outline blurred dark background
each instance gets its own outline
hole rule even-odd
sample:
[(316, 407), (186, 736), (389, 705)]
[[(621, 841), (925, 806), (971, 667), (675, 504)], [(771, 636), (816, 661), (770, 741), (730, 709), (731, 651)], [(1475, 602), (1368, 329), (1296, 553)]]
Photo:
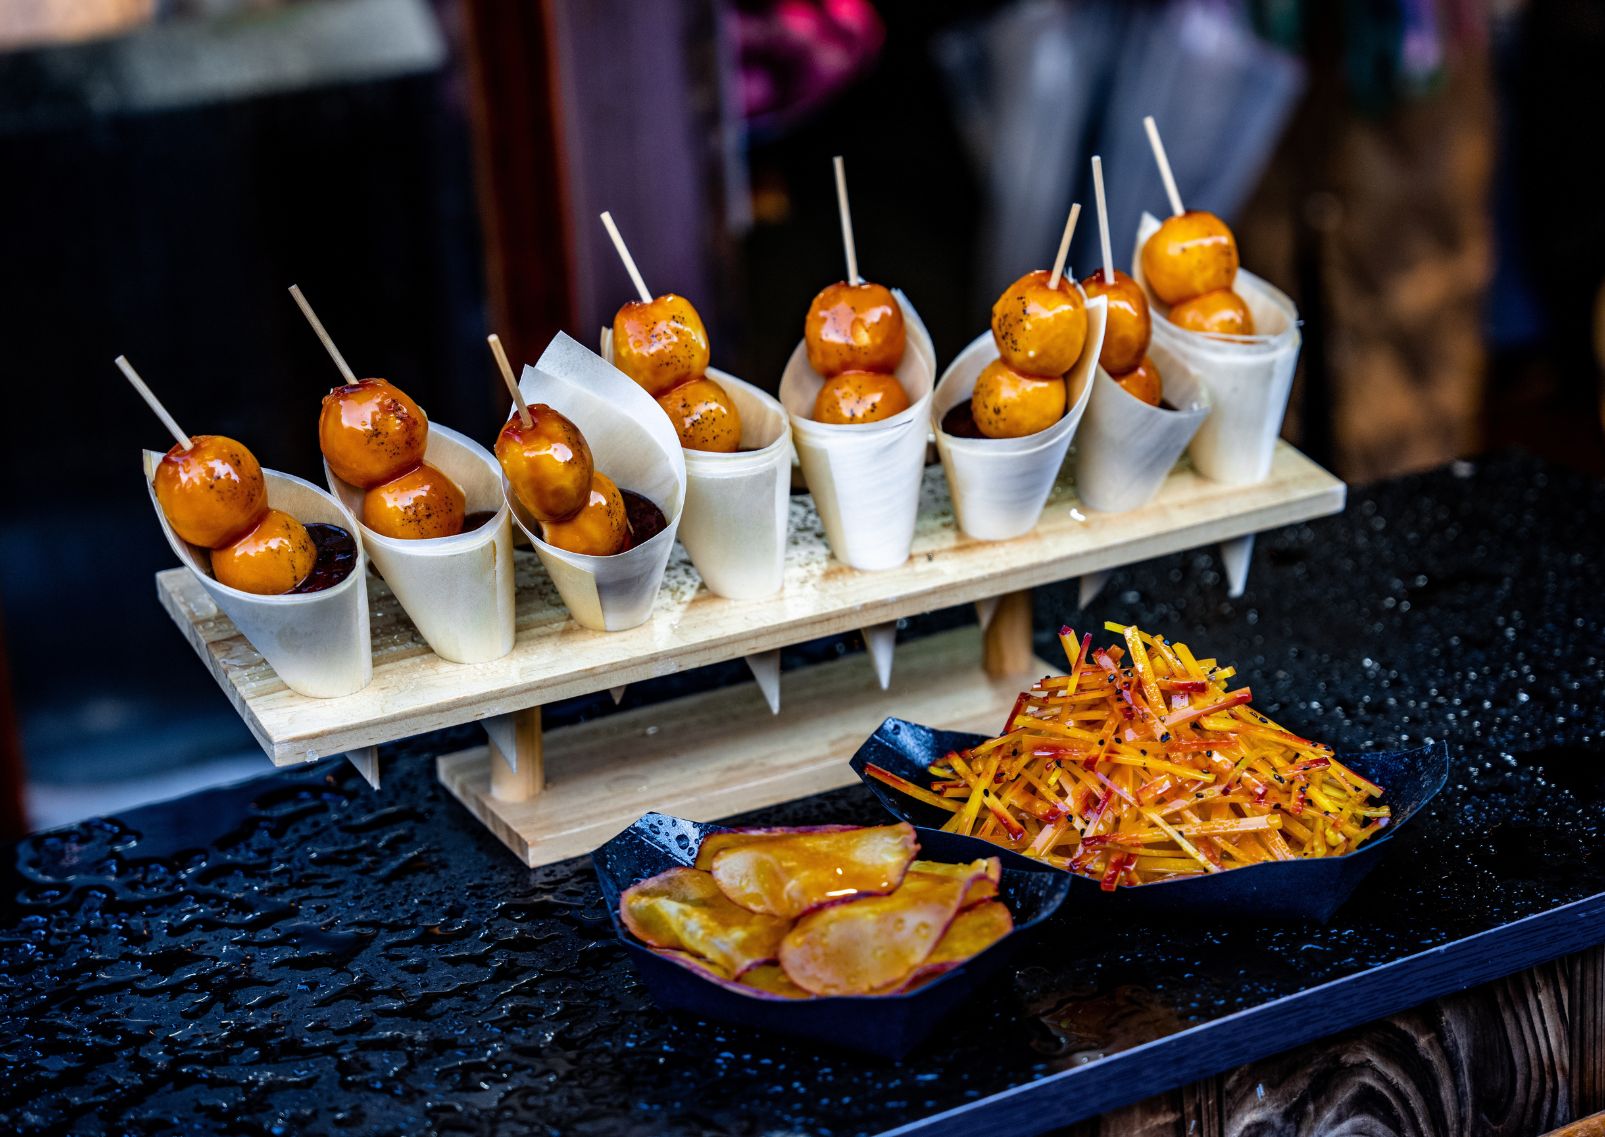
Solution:
[[(1165, 201), (1139, 122), (1157, 116), (1188, 204), (1221, 212), (1238, 230), (1245, 264), (1293, 294), (1307, 323), (1288, 436), (1347, 479), (1364, 481), (1514, 444), (1597, 474), (1605, 471), (1600, 378), (1605, 345), (1605, 216), (1589, 206), (1603, 160), (1586, 129), (1604, 104), (1605, 7), (1592, 0), (1149, 0), (1017, 0), (989, 3), (756, 0), (14, 0), (0, 7), (0, 208), (5, 234), (6, 497), (0, 521), (0, 606), (10, 699), (0, 710), (11, 786), (25, 782), (32, 825), (50, 824), (262, 769), (260, 753), (157, 604), (151, 574), (173, 564), (134, 472), (138, 450), (164, 438), (110, 364), (126, 351), (188, 429), (239, 436), (270, 466), (316, 477), (315, 412), (334, 372), (284, 290), (299, 282), (358, 372), (391, 377), (440, 420), (488, 440), (503, 408), (482, 337), (496, 329), (522, 362), (561, 327), (588, 341), (629, 291), (595, 214), (611, 209), (653, 289), (689, 295), (709, 323), (717, 365), (773, 388), (811, 294), (842, 274), (829, 157), (846, 155), (862, 270), (911, 294), (946, 361), (984, 325), (991, 297), (1016, 274), (1047, 262), (1069, 201), (1091, 202), (1087, 156), (1104, 155), (1117, 265), (1128, 266), (1137, 214)], [(1078, 274), (1095, 267), (1098, 238), (1088, 213), (1071, 252)]]

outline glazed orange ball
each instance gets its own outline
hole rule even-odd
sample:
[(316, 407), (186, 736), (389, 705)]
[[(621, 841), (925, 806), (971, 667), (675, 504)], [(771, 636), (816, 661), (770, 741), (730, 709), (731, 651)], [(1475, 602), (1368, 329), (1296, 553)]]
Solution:
[(1062, 417), (1067, 405), (1066, 385), (1062, 378), (1035, 376), (1019, 373), (1000, 358), (988, 365), (978, 378), (971, 399), (972, 414), (981, 433), (992, 438), (1015, 438), (1036, 433), (1052, 425)]
[(593, 455), (585, 438), (573, 422), (546, 404), (532, 404), (527, 408), (532, 422), (526, 428), (517, 412), (502, 428), (495, 444), (495, 452), (506, 478), (525, 509), (538, 521), (552, 521), (572, 515), (587, 502), (594, 469)]
[(884, 420), (902, 412), (911, 405), (906, 392), (894, 374), (853, 369), (841, 372), (826, 381), (816, 397), (812, 417), (818, 422), (842, 425), (869, 423)]
[(313, 569), (316, 559), (316, 549), (304, 526), (296, 519), (283, 511), (270, 509), (253, 528), (233, 542), (213, 551), (211, 557), (213, 574), (219, 582), (242, 591), (262, 595), (278, 595), (286, 593), (301, 583)]
[(678, 384), (702, 375), (709, 363), (710, 356), (708, 336), (700, 315), (687, 299), (671, 293), (659, 296), (650, 302), (630, 301), (619, 308), (613, 324), (613, 352), (615, 365), (656, 398)]
[(1233, 233), (1219, 217), (1204, 211), (1189, 211), (1166, 219), (1144, 244), (1141, 255), (1142, 268), (1148, 285), (1161, 300), (1172, 306), (1207, 292), (1232, 288), (1239, 265), (1239, 254)]
[(1173, 306), (1169, 315), (1171, 322), (1184, 330), (1217, 335), (1254, 335), (1254, 323), (1252, 314), (1246, 303), (1236, 292), (1229, 289), (1221, 289), (1202, 294)]
[(896, 368), (905, 350), (905, 328), (902, 310), (890, 290), (878, 284), (837, 282), (821, 290), (811, 302), (805, 321), (805, 343), (808, 361), (816, 372), (827, 378), (849, 370), (892, 373)]
[(332, 390), (324, 397), (319, 423), (320, 448), (334, 475), (357, 488), (369, 489), (389, 481), (422, 463), (428, 440), (428, 418), (418, 405), (398, 388), (383, 379), (371, 378)]
[(463, 530), (466, 502), (464, 492), (444, 473), (432, 466), (421, 463), (414, 468), (384, 484), (369, 490), (364, 496), (362, 507), (362, 523), (383, 536), (400, 539), (425, 539), (456, 535)]
[(594, 556), (608, 556), (620, 552), (628, 542), (630, 532), (623, 498), (613, 481), (599, 472), (594, 475), (586, 504), (571, 518), (542, 524), (542, 538), (548, 544), (576, 553)]
[(156, 497), (172, 529), (186, 542), (209, 548), (221, 547), (253, 528), (268, 509), (264, 476), (257, 460), (243, 444), (224, 436), (196, 435), (190, 438), (194, 444), (188, 451), (175, 444), (164, 456), (153, 475)]
[(1124, 272), (1114, 270), (1114, 283), (1107, 283), (1101, 270), (1082, 279), (1082, 287), (1088, 297), (1105, 296), (1107, 304), (1105, 330), (1099, 363), (1108, 373), (1115, 374), (1131, 370), (1139, 365), (1149, 345), (1151, 334), (1151, 320), (1146, 295), (1136, 281)]
[(1087, 333), (1087, 319), (1083, 299), (1073, 280), (1063, 275), (1054, 289), (1047, 286), (1051, 273), (1041, 270), (1026, 274), (1007, 287), (992, 307), (991, 328), (1002, 360), (1015, 371), (1031, 376), (1058, 377), (1070, 370), (1081, 356)]
[(656, 399), (673, 424), (683, 447), (691, 450), (727, 453), (739, 449), (741, 435), (741, 420), (739, 411), (725, 390), (715, 381), (703, 375), (678, 385)]
[(1125, 373), (1111, 376), (1118, 385), (1138, 399), (1152, 406), (1158, 406), (1162, 397), (1162, 383), (1159, 370), (1150, 357), (1144, 356), (1138, 367)]

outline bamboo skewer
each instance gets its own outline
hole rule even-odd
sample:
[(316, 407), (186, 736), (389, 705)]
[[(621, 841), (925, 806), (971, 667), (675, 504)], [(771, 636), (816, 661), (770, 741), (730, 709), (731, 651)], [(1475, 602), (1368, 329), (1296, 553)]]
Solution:
[(1185, 211), (1167, 155), (1154, 119), (1151, 115), (1145, 117), (1143, 121), (1165, 188), (1173, 214), (1179, 216)]
[(334, 343), (331, 337), (297, 285), (291, 284), (289, 291), (343, 377), (347, 385), (357, 384), (357, 378)]
[(638, 293), (640, 300), (644, 303), (650, 303), (653, 299), (653, 294), (649, 291), (639, 270), (609, 212), (604, 210), (600, 215), (601, 220), (608, 233), (617, 252)]
[(522, 426), (528, 429), (532, 424), (532, 420), (511, 366), (499, 337), (496, 333), (491, 333), (487, 339), (501, 374), (515, 404)]
[(1055, 290), (1064, 272), (1070, 245), (1081, 209), (1079, 202), (1072, 204), (1059, 244), (1056, 257), (1048, 283), (1049, 290)]
[(114, 362), (137, 392), (172, 435), (183, 450), (188, 451), (194, 447), (193, 439), (179, 427), (176, 421), (139, 375), (125, 356), (119, 355)]
[(1115, 284), (1115, 274), (1112, 259), (1112, 248), (1101, 160), (1101, 156), (1093, 155), (1091, 161), (1099, 223), (1104, 282), (1111, 286)]
[(838, 203), (847, 273), (847, 282), (854, 285), (862, 283), (863, 278), (859, 275), (855, 244), (846, 184), (844, 158), (838, 154), (833, 160)]

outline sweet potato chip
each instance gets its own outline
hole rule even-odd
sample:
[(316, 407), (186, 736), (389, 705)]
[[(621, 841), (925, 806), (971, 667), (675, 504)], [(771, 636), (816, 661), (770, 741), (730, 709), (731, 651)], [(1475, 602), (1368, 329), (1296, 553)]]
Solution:
[(711, 859), (712, 878), (728, 898), (746, 909), (774, 916), (796, 917), (819, 907), (857, 896), (887, 894), (897, 888), (919, 848), (913, 827), (905, 822), (892, 825), (827, 832), (794, 833), (721, 849)]
[(744, 974), (739, 981), (740, 985), (783, 997), (796, 999), (809, 997), (809, 993), (792, 982), (777, 964), (765, 964), (753, 968)]
[(891, 994), (906, 993), (957, 967), (1008, 936), (1014, 929), (1013, 918), (1006, 905), (996, 900), (989, 900), (965, 909), (958, 914), (926, 960), (890, 989), (880, 993)]
[(870, 896), (818, 909), (801, 918), (780, 944), (779, 961), (789, 979), (804, 990), (821, 995), (867, 994), (900, 982), (926, 960), (952, 923), (974, 878), (923, 873), (909, 875), (897, 890), (887, 895)]
[(916, 860), (909, 866), (909, 872), (951, 876), (960, 875), (973, 878), (961, 906), (966, 908), (997, 897), (1002, 870), (1001, 860), (995, 856), (964, 864), (956, 864), (923, 860)]
[(727, 848), (755, 844), (784, 837), (801, 834), (846, 832), (858, 827), (843, 825), (822, 825), (801, 827), (761, 827), (741, 828), (711, 833), (706, 836), (699, 847), (695, 863), (697, 869), (710, 870), (713, 856)]
[(730, 973), (721, 966), (690, 952), (676, 949), (654, 947), (649, 949), (658, 956), (668, 959), (701, 975), (723, 982), (731, 982)]
[(620, 898), (620, 917), (633, 935), (654, 948), (684, 950), (714, 964), (729, 976), (739, 976), (755, 965), (776, 960), (779, 943), (790, 924), (790, 920), (755, 913), (730, 901), (707, 872), (680, 866), (631, 886)]

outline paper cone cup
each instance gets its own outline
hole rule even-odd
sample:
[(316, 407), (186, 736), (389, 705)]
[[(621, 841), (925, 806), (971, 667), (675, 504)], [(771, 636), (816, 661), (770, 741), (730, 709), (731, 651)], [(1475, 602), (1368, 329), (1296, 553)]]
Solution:
[(525, 532), (576, 622), (598, 632), (623, 630), (646, 622), (652, 612), (686, 503), (686, 465), (680, 442), (666, 414), (638, 384), (567, 334), (559, 332), (533, 367), (525, 366), (519, 387), (527, 403), (546, 403), (573, 421), (587, 438), (597, 468), (620, 487), (651, 499), (665, 514), (666, 529), (637, 547), (606, 558), (577, 554), (551, 546), (542, 539), (540, 524), (526, 513), (503, 478), (503, 493), (520, 528)]
[[(789, 419), (782, 404), (767, 392), (711, 366), (706, 375), (725, 389), (741, 415), (743, 453), (714, 453), (685, 449), (686, 499), (678, 536), (711, 593), (735, 599), (756, 599), (772, 595), (782, 588), (788, 529), (791, 453)], [(613, 360), (611, 329), (602, 329), (601, 354), (610, 364)]]
[[(145, 450), (144, 467), (151, 502), (170, 545), (222, 611), (292, 690), (309, 697), (332, 698), (354, 693), (369, 685), (372, 669), (365, 557), (358, 541), (357, 562), (344, 580), (331, 588), (312, 593), (272, 596), (255, 595), (221, 584), (211, 575), (209, 550), (185, 542), (172, 530), (157, 500), (152, 479), (163, 454)], [(331, 494), (302, 479), (265, 468), (268, 504), (306, 523), (332, 523), (355, 535), (360, 531), (355, 517)]]
[(964, 534), (982, 540), (1006, 540), (1029, 532), (1036, 524), (1088, 404), (1105, 331), (1107, 301), (1100, 296), (1087, 302), (1088, 328), (1085, 347), (1075, 367), (1064, 377), (1068, 390), (1067, 412), (1049, 428), (1026, 437), (1003, 439), (976, 439), (955, 437), (942, 430), (942, 419), (952, 408), (971, 398), (979, 373), (999, 355), (990, 330), (977, 337), (949, 367), (938, 384), (932, 400), (932, 427), (949, 485), (957, 523)]
[(1256, 275), (1240, 268), (1234, 287), (1251, 311), (1258, 334), (1251, 336), (1211, 336), (1180, 329), (1168, 320), (1168, 309), (1149, 290), (1141, 270), (1141, 250), (1148, 237), (1159, 228), (1159, 221), (1145, 212), (1140, 223), (1132, 260), (1134, 277), (1147, 293), (1153, 315), (1153, 342), (1170, 348), (1192, 367), (1207, 390), (1214, 410), (1192, 442), (1191, 455), (1195, 466), (1205, 477), (1235, 485), (1261, 481), (1268, 475), (1289, 398), (1301, 343), (1297, 308), (1288, 296)]
[(895, 373), (910, 397), (911, 407), (891, 418), (871, 424), (843, 425), (818, 423), (810, 417), (824, 379), (809, 364), (804, 343), (799, 343), (787, 364), (780, 383), (780, 400), (791, 419), (792, 434), (805, 479), (811, 492), (833, 555), (852, 568), (870, 571), (890, 569), (905, 563), (911, 548), (929, 429), (929, 412), (935, 374), (935, 353), (928, 332), (905, 295), (893, 290), (905, 317), (907, 347)]
[(1117, 512), (1142, 506), (1151, 499), (1211, 412), (1210, 398), (1202, 382), (1180, 354), (1155, 341), (1149, 351), (1161, 373), (1165, 398), (1175, 409), (1151, 406), (1122, 389), (1101, 366), (1096, 369), (1090, 401), (1077, 441), (1075, 465), (1077, 494), (1089, 508), (1105, 512)]
[[(467, 512), (492, 511), (495, 516), (479, 528), (448, 537), (411, 540), (386, 537), (363, 525), (360, 530), (365, 551), (425, 640), (440, 658), (456, 663), (480, 663), (500, 658), (512, 649), (514, 638), (514, 572), (510, 515), (502, 492), (500, 466), (490, 452), (461, 433), (430, 423), (425, 460), (451, 478), (465, 492)], [(361, 517), (364, 491), (337, 478), (325, 462), (325, 478), (330, 488), (357, 519)]]

